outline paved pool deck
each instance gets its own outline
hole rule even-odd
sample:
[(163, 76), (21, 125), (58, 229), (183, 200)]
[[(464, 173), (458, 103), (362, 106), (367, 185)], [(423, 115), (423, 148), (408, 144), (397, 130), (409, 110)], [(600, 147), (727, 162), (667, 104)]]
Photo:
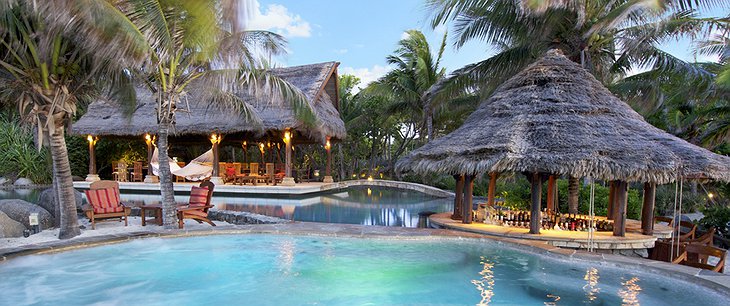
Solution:
[(562, 261), (569, 263), (578, 262), (595, 265), (641, 271), (682, 280), (700, 285), (730, 298), (730, 275), (713, 272), (691, 267), (644, 259), (610, 254), (592, 253), (580, 250), (568, 249), (554, 246), (545, 241), (486, 236), (481, 234), (443, 229), (426, 229), (305, 222), (290, 222), (279, 224), (241, 225), (222, 224), (216, 227), (200, 227), (193, 230), (167, 230), (157, 226), (148, 226), (141, 230), (92, 237), (78, 238), (63, 241), (59, 240), (13, 248), (0, 249), (0, 263), (20, 256), (52, 253), (111, 244), (152, 237), (171, 238), (211, 235), (239, 235), (262, 234), (294, 235), (380, 239), (439, 241), (489, 242)]

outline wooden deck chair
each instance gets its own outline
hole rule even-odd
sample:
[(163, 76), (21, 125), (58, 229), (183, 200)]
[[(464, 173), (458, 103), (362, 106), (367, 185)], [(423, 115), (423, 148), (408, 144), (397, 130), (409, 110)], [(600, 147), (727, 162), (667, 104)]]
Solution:
[(126, 206), (120, 201), (119, 184), (115, 181), (102, 180), (94, 182), (90, 184), (90, 189), (85, 191), (89, 207), (84, 207), (84, 212), (90, 220), (92, 224), (92, 229), (95, 229), (96, 222), (104, 220), (115, 219), (124, 220), (126, 227), (128, 224), (128, 217), (131, 212), (131, 208)]
[(250, 163), (249, 169), (250, 171), (249, 175), (258, 175), (259, 173), (259, 163)]
[(181, 230), (184, 226), (184, 219), (191, 219), (195, 220), (199, 223), (205, 222), (213, 226), (217, 226), (208, 218), (208, 210), (213, 207), (210, 203), (215, 185), (209, 181), (204, 181), (198, 186), (193, 186), (191, 190), (189, 205), (177, 207), (179, 227)]
[(144, 180), (143, 171), (143, 162), (139, 161), (135, 161), (133, 164), (133, 171), (131, 174), (131, 181), (134, 182), (141, 182)]
[(275, 167), (274, 163), (266, 163), (265, 166), (265, 183), (268, 185), (270, 182), (272, 185), (276, 185), (275, 171)]
[[(697, 225), (691, 222), (687, 221), (680, 221), (680, 222), (675, 231), (677, 231), (679, 236), (678, 236), (680, 240), (696, 239), (695, 238), (696, 231), (697, 229)], [(674, 228), (674, 224), (672, 224), (673, 229)], [(683, 230), (683, 229), (687, 229), (688, 230)]]
[[(724, 273), (724, 268), (727, 254), (727, 250), (722, 249), (711, 246), (692, 244), (688, 244), (685, 248), (685, 252), (681, 254), (678, 259), (683, 259), (678, 263), (685, 265), (703, 269), (710, 270), (715, 272)], [(714, 266), (708, 263), (708, 257), (717, 257), (718, 261)], [(692, 260), (692, 256), (698, 259), (699, 260)]]

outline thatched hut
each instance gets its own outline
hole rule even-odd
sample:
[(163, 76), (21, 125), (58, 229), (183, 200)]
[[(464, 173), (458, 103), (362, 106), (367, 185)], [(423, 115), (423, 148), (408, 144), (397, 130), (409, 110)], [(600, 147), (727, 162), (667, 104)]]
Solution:
[[(175, 143), (206, 142), (211, 134), (225, 135), (223, 142), (283, 140), (285, 132), (289, 132), (294, 144), (309, 143), (319, 143), (326, 144), (330, 141), (342, 140), (346, 135), (345, 126), (339, 115), (339, 100), (337, 67), (340, 63), (334, 62), (271, 69), (273, 74), (282, 78), (300, 90), (306, 97), (314, 116), (313, 122), (306, 122), (297, 117), (289, 103), (274, 102), (269, 98), (256, 98), (245, 92), (239, 93), (240, 97), (252, 105), (261, 122), (257, 124), (247, 120), (236, 110), (216, 106), (202, 99), (201, 84), (191, 83), (178, 109), (174, 130), (170, 133), (171, 141)], [(72, 134), (82, 135), (142, 138), (146, 134), (155, 135), (158, 128), (155, 109), (157, 104), (154, 96), (147, 88), (137, 87), (137, 107), (130, 113), (118, 102), (102, 99), (89, 105), (87, 112), (73, 125)]]
[[(699, 177), (726, 181), (730, 181), (730, 158), (712, 153), (665, 132), (644, 121), (643, 117), (615, 96), (587, 71), (558, 52), (553, 50), (503, 84), (456, 130), (415, 150), (396, 165), (398, 171), (430, 172), (471, 175), (483, 173), (515, 172), (532, 174), (536, 178), (545, 174), (592, 178), (601, 180), (622, 182), (624, 190), (627, 182), (646, 182), (652, 184), (662, 184), (674, 181), (680, 177)], [(533, 201), (537, 200), (537, 211), (539, 211), (539, 194), (533, 194)], [(532, 185), (539, 189), (542, 183), (539, 178)]]

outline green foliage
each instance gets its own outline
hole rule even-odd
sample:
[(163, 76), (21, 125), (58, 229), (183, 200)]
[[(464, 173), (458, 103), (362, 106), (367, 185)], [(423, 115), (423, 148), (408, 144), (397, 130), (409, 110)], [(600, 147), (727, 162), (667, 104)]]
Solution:
[[(666, 185), (657, 186), (655, 201), (655, 213), (659, 215), (668, 215), (672, 214), (674, 210), (676, 190), (675, 188), (675, 184), (668, 184)], [(705, 197), (701, 194), (693, 194), (687, 184), (685, 184), (682, 194), (682, 213), (687, 213), (696, 212), (706, 205), (707, 202)], [(677, 198), (677, 205), (679, 205), (679, 198)]]
[(19, 122), (3, 117), (0, 121), (0, 156), (0, 175), (10, 177), (23, 177), (31, 179), (34, 182), (40, 184), (46, 184), (51, 182), (52, 168), (50, 156), (48, 149), (44, 148), (38, 150), (34, 143), (33, 134), (29, 131), (20, 126)]
[(67, 148), (69, 161), (72, 173), (72, 175), (84, 178), (88, 173), (89, 158), (88, 143), (84, 137), (76, 136), (67, 136), (66, 139)]
[[(498, 179), (497, 184), (495, 191), (496, 195), (502, 198), (505, 206), (516, 209), (529, 209), (531, 205), (531, 193), (529, 181), (522, 175), (516, 175), (514, 178)], [(485, 180), (487, 185), (488, 185), (489, 180)]]
[(721, 235), (725, 237), (730, 237), (730, 206), (716, 206), (708, 207), (702, 210), (704, 217), (698, 222), (703, 228), (708, 229), (712, 227), (716, 228)]

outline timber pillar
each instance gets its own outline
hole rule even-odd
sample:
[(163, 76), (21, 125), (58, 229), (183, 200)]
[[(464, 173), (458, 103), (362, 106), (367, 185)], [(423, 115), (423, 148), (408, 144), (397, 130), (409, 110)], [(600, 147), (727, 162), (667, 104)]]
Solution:
[(285, 176), (282, 181), (281, 186), (294, 186), (295, 184), (294, 178), (292, 176), (292, 136), (291, 132), (288, 128), (284, 133), (285, 151)]
[(531, 191), (531, 202), (530, 225), (530, 234), (540, 234), (540, 227), (541, 223), (540, 216), (541, 199), (542, 191), (542, 179), (540, 173), (536, 172), (530, 173)]
[(89, 144), (89, 169), (88, 174), (85, 181), (92, 182), (99, 181), (100, 179), (97, 173), (95, 155), (95, 145), (99, 138), (91, 135), (87, 135), (87, 140)]
[(472, 224), (473, 206), (473, 186), (474, 186), (473, 182), (474, 176), (472, 175), (465, 175), (464, 182), (464, 195), (462, 209), (462, 219), (464, 224)]
[(455, 175), (453, 176), (456, 182), (455, 189), (455, 196), (454, 200), (453, 213), (450, 219), (457, 220), (462, 220), (463, 218), (462, 212), (463, 208), (464, 190), (465, 176), (461, 174), (459, 175)]
[(624, 181), (614, 181), (614, 188), (615, 190), (613, 199), (614, 201), (614, 224), (613, 235), (622, 237), (625, 236), (626, 230), (626, 214), (627, 210), (628, 188), (628, 183)]
[(641, 224), (642, 234), (647, 235), (653, 235), (654, 223), (654, 209), (655, 205), (656, 183), (652, 183), (646, 182), (643, 188), (643, 204), (642, 209)]

